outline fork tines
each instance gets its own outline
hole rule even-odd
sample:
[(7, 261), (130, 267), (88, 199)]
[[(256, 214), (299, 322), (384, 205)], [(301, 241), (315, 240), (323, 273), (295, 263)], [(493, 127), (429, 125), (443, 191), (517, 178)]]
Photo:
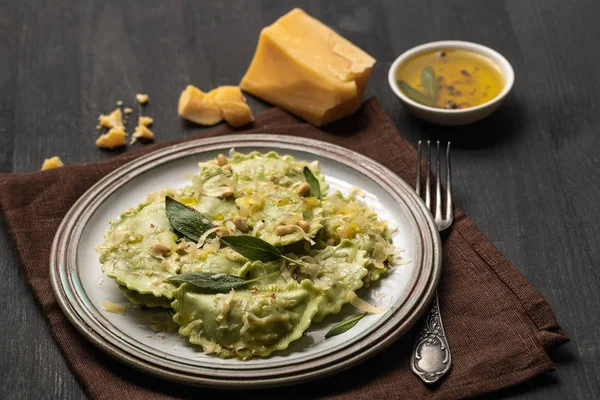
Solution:
[[(440, 149), (440, 141), (437, 141), (436, 148), (436, 197), (435, 204), (436, 206), (434, 218), (439, 230), (445, 229), (451, 225), (453, 218), (452, 192), (451, 185), (450, 143), (447, 143), (446, 154), (446, 211), (445, 216), (442, 216), (442, 193), (441, 176)], [(425, 203), (428, 209), (432, 212), (431, 205), (432, 201), (431, 196), (430, 178), (431, 174), (431, 141), (427, 140), (427, 166), (425, 186)], [(418, 195), (421, 196), (421, 169), (422, 141), (418, 141), (417, 173), (415, 189)]]

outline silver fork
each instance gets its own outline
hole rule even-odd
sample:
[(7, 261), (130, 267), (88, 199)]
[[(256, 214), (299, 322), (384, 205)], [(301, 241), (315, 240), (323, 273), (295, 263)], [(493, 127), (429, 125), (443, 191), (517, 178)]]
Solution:
[[(411, 368), (426, 383), (434, 383), (447, 373), (451, 366), (451, 355), (444, 329), (439, 308), (438, 294), (436, 290), (427, 316), (415, 343), (411, 357)], [(446, 209), (445, 216), (442, 215), (442, 194), (440, 160), (440, 142), (437, 140), (436, 153), (437, 162), (436, 175), (436, 206), (434, 220), (440, 233), (450, 227), (453, 221), (453, 214), (451, 180), (450, 151), (450, 142), (448, 142), (446, 152)], [(427, 141), (427, 170), (425, 186), (425, 202), (428, 209), (432, 212), (430, 183), (431, 161), (431, 148), (430, 141)], [(415, 189), (419, 197), (421, 193), (421, 140), (418, 145), (417, 175)]]

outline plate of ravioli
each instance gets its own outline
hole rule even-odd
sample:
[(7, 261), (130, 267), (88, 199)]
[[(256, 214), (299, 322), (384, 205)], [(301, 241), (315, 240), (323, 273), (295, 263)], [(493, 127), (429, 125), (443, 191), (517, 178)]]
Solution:
[(227, 388), (255, 388), (287, 385), (327, 376), (350, 367), (378, 353), (402, 336), (425, 312), (439, 280), (441, 265), (441, 243), (433, 219), (410, 185), (375, 161), (342, 147), (310, 139), (268, 134), (249, 134), (201, 139), (164, 148), (143, 156), (115, 170), (89, 189), (68, 212), (55, 236), (50, 263), (52, 286), (59, 303), (71, 323), (93, 344), (126, 364), (169, 380), (203, 386)]

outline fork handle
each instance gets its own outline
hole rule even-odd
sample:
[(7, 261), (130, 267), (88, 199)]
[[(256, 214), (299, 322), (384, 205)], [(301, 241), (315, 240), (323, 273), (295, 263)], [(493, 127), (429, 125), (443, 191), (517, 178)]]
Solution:
[(425, 319), (424, 324), (419, 333), (411, 356), (411, 366), (413, 371), (426, 383), (434, 383), (447, 373), (451, 366), (451, 355), (442, 322), (439, 306), (438, 295), (436, 290), (430, 309)]

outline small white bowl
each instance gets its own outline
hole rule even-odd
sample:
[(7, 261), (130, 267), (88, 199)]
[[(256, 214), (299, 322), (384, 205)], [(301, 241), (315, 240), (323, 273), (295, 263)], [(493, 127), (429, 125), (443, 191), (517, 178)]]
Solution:
[[(488, 116), (498, 109), (511, 89), (514, 83), (514, 70), (506, 58), (496, 51), (488, 47), (474, 43), (462, 41), (437, 41), (415, 47), (402, 54), (394, 61), (389, 70), (388, 78), (390, 87), (402, 103), (416, 116), (422, 119), (436, 124), (447, 125), (463, 125), (478, 121)], [(435, 108), (423, 105), (407, 97), (398, 87), (396, 75), (398, 68), (410, 58), (420, 53), (444, 49), (461, 49), (480, 54), (488, 58), (498, 66), (505, 79), (505, 84), (501, 93), (486, 103), (474, 107), (462, 109), (447, 109)]]

